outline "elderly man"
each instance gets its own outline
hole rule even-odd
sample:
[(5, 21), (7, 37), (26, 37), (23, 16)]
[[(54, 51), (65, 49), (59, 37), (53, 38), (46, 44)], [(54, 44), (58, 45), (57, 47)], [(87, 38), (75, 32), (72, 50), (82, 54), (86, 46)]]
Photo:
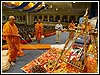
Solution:
[(23, 56), (24, 54), (25, 53), (21, 50), (20, 45), (20, 34), (19, 36), (18, 32), (19, 34), (18, 29), (15, 24), (15, 17), (13, 16), (9, 16), (9, 18), (8, 22), (5, 23), (3, 27), (3, 33), (2, 31), (3, 36), (3, 40), (6, 40), (8, 47), (8, 53), (9, 59), (8, 59), (11, 64), (14, 65), (16, 64), (12, 61), (16, 60), (17, 56)]
[(60, 20), (58, 20), (58, 25), (57, 23), (55, 27), (56, 31), (56, 43), (60, 43), (61, 34), (63, 27)]

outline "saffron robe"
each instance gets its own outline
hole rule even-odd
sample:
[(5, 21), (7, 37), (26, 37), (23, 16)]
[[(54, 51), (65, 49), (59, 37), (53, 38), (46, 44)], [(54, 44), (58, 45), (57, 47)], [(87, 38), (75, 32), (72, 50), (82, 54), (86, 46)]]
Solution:
[[(75, 29), (75, 27), (76, 27), (74, 23), (70, 23), (68, 27), (70, 29)], [(71, 37), (72, 40), (74, 37), (74, 32), (69, 32), (69, 36)]]
[(3, 36), (3, 40), (6, 40), (8, 47), (8, 51), (9, 61), (11, 61), (15, 60), (17, 56), (23, 56), (24, 54), (25, 53), (21, 50), (20, 43), (20, 38), (18, 33), (18, 29), (15, 24), (11, 25), (9, 22), (8, 20), (8, 22), (4, 24), (3, 29), (3, 33), (2, 31)]
[(40, 23), (36, 23), (35, 26), (36, 38), (39, 43), (41, 39), (41, 37), (43, 34), (43, 23), (38, 24)]

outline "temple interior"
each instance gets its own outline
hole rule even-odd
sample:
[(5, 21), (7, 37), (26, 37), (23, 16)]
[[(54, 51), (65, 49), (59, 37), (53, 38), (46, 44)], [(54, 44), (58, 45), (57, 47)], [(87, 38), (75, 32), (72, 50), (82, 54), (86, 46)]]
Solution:
[[(73, 74), (71, 73), (80, 74), (90, 74), (88, 73), (95, 74), (93, 73), (98, 74), (99, 72), (99, 53), (98, 49), (99, 38), (98, 33), (99, 35), (99, 22), (98, 18), (99, 10), (99, 5), (98, 1), (94, 1), (90, 2), (86, 1), (47, 1), (20, 1), (2, 1), (1, 4), (1, 35), (2, 37), (1, 42), (2, 40), (1, 48), (2, 46), (1, 53), (1, 58), (2, 64), (1, 69), (2, 74), (9, 74), (13, 73), (18, 74), (16, 73), (24, 74), (43, 73), (47, 73), (60, 74), (58, 73), (67, 74)], [(10, 17), (8, 16), (14, 16), (15, 18), (15, 24), (18, 29), (18, 33), (20, 36), (20, 47), (23, 52), (24, 52), (24, 56), (18, 56), (18, 60), (15, 61), (15, 65), (11, 65), (11, 63), (7, 60), (9, 59), (8, 54), (11, 48), (10, 47), (11, 44), (9, 44), (11, 40), (5, 40), (4, 41), (3, 36), (9, 37), (7, 36), (11, 33), (10, 32), (6, 35), (4, 35), (4, 30), (9, 27), (5, 27), (4, 25), (8, 26), (6, 22), (10, 21)], [(38, 29), (36, 29), (36, 25), (38, 25), (38, 19), (40, 19), (42, 24), (43, 24), (43, 29), (41, 33), (41, 29), (38, 28)], [(58, 20), (60, 20), (60, 24), (61, 26), (62, 24), (62, 29), (56, 29), (56, 25), (59, 23)], [(39, 30), (40, 30), (40, 33), (35, 33)], [(59, 42), (58, 43), (57, 38), (59, 38)], [(74, 22), (74, 27), (72, 22), (72, 21)], [(11, 45), (15, 44), (17, 43), (11, 43), (13, 44)], [(71, 26), (70, 26), (72, 23), (72, 29)], [(12, 32), (11, 35), (13, 34)]]

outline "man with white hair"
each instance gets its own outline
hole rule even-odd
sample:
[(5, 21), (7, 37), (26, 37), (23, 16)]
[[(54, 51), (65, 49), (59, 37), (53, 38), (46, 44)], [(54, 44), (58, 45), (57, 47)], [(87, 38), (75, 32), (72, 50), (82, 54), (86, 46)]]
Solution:
[(6, 40), (8, 48), (8, 53), (9, 59), (8, 59), (11, 64), (14, 65), (16, 64), (12, 61), (16, 60), (17, 56), (23, 56), (24, 54), (25, 53), (21, 50), (20, 45), (20, 34), (19, 36), (18, 32), (19, 34), (18, 29), (15, 24), (15, 17), (13, 16), (9, 16), (9, 18), (8, 22), (5, 23), (3, 27), (3, 31), (2, 34), (3, 36), (3, 40)]

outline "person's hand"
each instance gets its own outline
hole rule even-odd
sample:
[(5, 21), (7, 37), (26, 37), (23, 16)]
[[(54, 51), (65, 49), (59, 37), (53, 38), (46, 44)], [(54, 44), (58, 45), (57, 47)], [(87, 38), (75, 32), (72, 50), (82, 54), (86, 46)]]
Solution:
[(64, 30), (61, 30), (61, 32), (64, 32)]
[(18, 34), (19, 37), (22, 37), (20, 36), (22, 35)]

